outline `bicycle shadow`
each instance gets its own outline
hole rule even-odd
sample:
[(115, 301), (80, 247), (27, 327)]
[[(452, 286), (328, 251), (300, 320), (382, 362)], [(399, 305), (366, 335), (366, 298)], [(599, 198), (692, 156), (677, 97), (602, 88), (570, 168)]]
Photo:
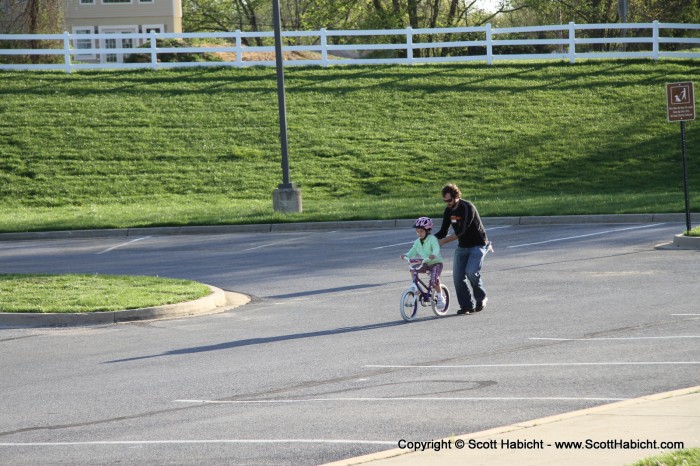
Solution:
[(265, 296), (265, 298), (274, 299), (279, 299), (301, 297), (311, 296), (315, 295), (348, 291), (352, 291), (362, 289), (384, 286), (384, 284), (359, 284), (357, 285), (351, 285), (332, 288), (322, 289), (275, 295)]
[(277, 342), (335, 335), (388, 328), (414, 323), (430, 321), (452, 317), (459, 317), (455, 314), (441, 317), (433, 316), (420, 317), (408, 322), (401, 320), (348, 327), (341, 327), (333, 329), (269, 337), (253, 338), (239, 340), (195, 347), (177, 349), (164, 352), (159, 354), (112, 360), (104, 362), (103, 364), (117, 363), (135, 361), (168, 356), (174, 356), (224, 350), (256, 345), (273, 343)]

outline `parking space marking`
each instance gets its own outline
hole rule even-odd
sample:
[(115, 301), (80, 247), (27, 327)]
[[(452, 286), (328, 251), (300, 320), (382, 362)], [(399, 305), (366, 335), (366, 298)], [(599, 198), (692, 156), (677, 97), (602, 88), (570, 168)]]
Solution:
[(387, 445), (395, 445), (397, 441), (358, 440), (340, 439), (214, 439), (210, 440), (145, 440), (123, 441), (100, 441), (68, 442), (1, 442), (0, 447), (37, 447), (46, 446), (50, 447), (73, 446), (107, 446), (150, 445), (169, 445), (192, 444), (269, 444), (282, 443), (327, 444), (350, 444)]
[(507, 248), (517, 248), (530, 246), (563, 241), (583, 238), (602, 235), (619, 232), (633, 230), (655, 227), (665, 225), (665, 223), (657, 223), (659, 224), (646, 225), (610, 230), (606, 231), (574, 236), (559, 238), (548, 240), (530, 243), (515, 245), (507, 246)]
[(398, 401), (402, 402), (409, 401), (448, 401), (452, 402), (461, 401), (570, 401), (623, 401), (629, 398), (607, 397), (366, 397), (344, 398), (340, 398), (326, 398), (292, 399), (250, 400), (174, 400), (175, 403), (202, 404), (285, 404), (319, 402), (383, 402)]
[[(410, 241), (381, 246), (372, 248), (372, 250), (376, 250), (393, 247), (406, 245), (411, 244), (416, 240)], [(506, 228), (510, 228), (509, 224), (508, 226), (503, 226), (488, 228), (486, 228), (486, 231), (488, 231)]]
[(405, 245), (409, 244), (413, 244), (414, 241), (408, 241), (410, 242), (405, 242), (392, 244), (383, 246), (376, 247), (372, 248), (372, 250), (376, 250), (393, 247)]
[(245, 249), (242, 250), (244, 251), (250, 251), (279, 244), (282, 244), (298, 240), (302, 238), (303, 237), (297, 237), (295, 238), (294, 238), (278, 241), (257, 246)]
[(628, 365), (632, 366), (637, 365), (693, 365), (700, 364), (700, 361), (649, 361), (645, 362), (590, 362), (552, 363), (521, 363), (499, 364), (484, 364), (462, 365), (365, 365), (364, 368), (393, 368), (398, 369), (405, 368), (428, 369), (452, 369), (475, 368), (501, 368), (524, 367), (561, 367), (570, 366), (574, 367), (581, 366), (623, 366)]
[(117, 245), (104, 250), (100, 252), (96, 253), (96, 255), (100, 255), (114, 250), (131, 244), (137, 242), (153, 237), (151, 236), (147, 236), (139, 238), (123, 243)]
[(700, 336), (696, 335), (683, 335), (679, 336), (662, 336), (640, 337), (611, 337), (589, 338), (555, 338), (537, 337), (529, 338), (529, 340), (561, 341), (591, 341), (624, 340), (645, 340), (668, 339), (677, 339), (700, 338)]
[(337, 230), (332, 231), (324, 231), (317, 233), (309, 233), (308, 235), (293, 237), (295, 238), (290, 238), (283, 240), (267, 243), (261, 245), (248, 248), (241, 251), (250, 251), (259, 249), (280, 244), (288, 243), (308, 238), (309, 236), (318, 235), (331, 235), (337, 232)]

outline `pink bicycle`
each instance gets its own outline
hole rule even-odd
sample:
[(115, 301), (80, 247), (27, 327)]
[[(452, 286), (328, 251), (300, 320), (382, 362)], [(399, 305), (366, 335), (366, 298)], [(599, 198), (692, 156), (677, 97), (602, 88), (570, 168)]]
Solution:
[(403, 293), (401, 297), (400, 308), (401, 317), (406, 321), (411, 321), (416, 317), (419, 302), (424, 307), (431, 306), (433, 313), (437, 316), (443, 316), (447, 314), (450, 300), (449, 290), (444, 284), (440, 285), (444, 299), (444, 306), (438, 306), (438, 291), (427, 284), (419, 277), (419, 271), (424, 264), (424, 260), (405, 259), (409, 264), (409, 269), (414, 272), (412, 283)]

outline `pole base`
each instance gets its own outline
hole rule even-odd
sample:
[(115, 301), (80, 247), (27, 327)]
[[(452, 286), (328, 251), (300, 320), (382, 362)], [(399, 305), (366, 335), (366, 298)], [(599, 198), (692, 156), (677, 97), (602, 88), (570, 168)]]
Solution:
[(302, 200), (301, 189), (297, 188), (292, 186), (292, 187), (281, 187), (273, 191), (273, 207), (274, 211), (284, 213), (298, 213), (302, 212)]

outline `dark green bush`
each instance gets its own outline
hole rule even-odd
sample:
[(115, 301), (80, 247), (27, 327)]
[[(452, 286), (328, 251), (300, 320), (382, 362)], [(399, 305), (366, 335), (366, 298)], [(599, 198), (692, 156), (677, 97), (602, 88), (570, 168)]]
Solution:
[[(208, 52), (198, 53), (193, 53), (187, 52), (183, 53), (175, 52), (169, 53), (158, 53), (158, 62), (219, 62), (224, 60), (213, 53)], [(194, 46), (190, 40), (174, 39), (157, 39), (156, 44), (158, 48), (186, 48)], [(124, 62), (129, 63), (146, 63), (151, 61), (151, 57), (150, 53), (135, 53), (125, 56)], [(147, 49), (150, 48), (150, 40), (139, 47)]]

